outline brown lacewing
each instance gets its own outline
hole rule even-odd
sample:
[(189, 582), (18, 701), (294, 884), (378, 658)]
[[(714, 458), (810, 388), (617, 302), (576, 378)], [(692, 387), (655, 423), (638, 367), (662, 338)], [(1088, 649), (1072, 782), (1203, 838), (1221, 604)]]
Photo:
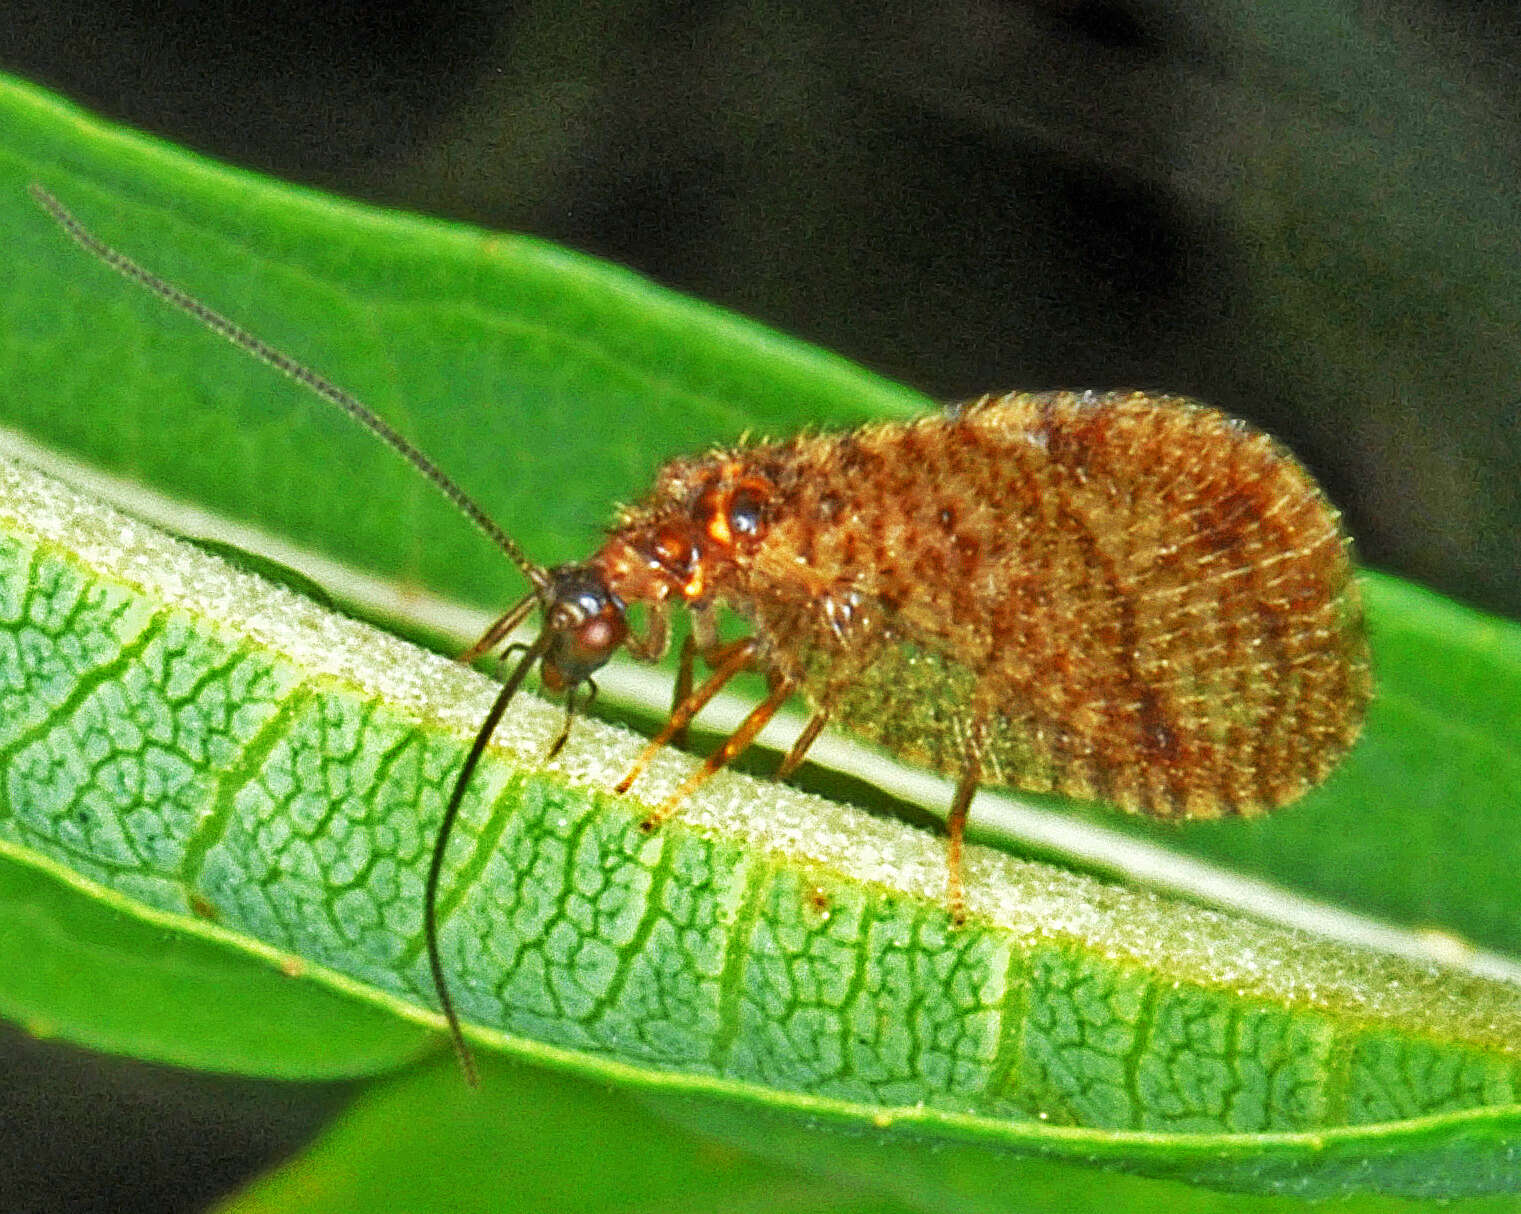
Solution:
[[(1372, 685), (1359, 597), (1339, 516), (1297, 460), (1267, 436), (1190, 399), (1141, 392), (995, 395), (914, 420), (713, 451), (667, 464), (644, 501), (623, 511), (602, 547), (585, 562), (539, 567), (441, 470), (358, 400), (93, 237), (44, 189), (32, 194), (75, 241), (122, 274), (344, 411), (410, 461), (513, 560), (532, 588), (496, 622), (464, 658), (496, 651), (536, 608), (543, 624), (502, 687), (457, 776), (434, 847), (426, 889), (425, 926), (433, 983), (468, 1078), (475, 1076), (441, 963), (434, 907), (447, 840), (472, 773), (509, 702), (534, 666), (567, 710), (552, 756), (567, 738), (579, 694), (594, 694), (593, 676), (618, 648), (649, 662), (665, 654), (673, 605), (691, 615), (669, 719), (616, 788), (627, 792), (652, 758), (742, 669), (764, 673), (768, 696), (644, 823), (652, 830), (709, 777), (747, 747), (785, 700), (799, 694), (813, 714), (778, 771), (792, 773), (826, 723), (865, 737), (956, 780), (949, 816), (948, 903), (961, 917), (961, 841), (967, 810), (979, 784), (1003, 784), (1106, 802), (1165, 819), (1261, 813), (1291, 801), (1327, 776), (1358, 735)], [(751, 636), (722, 644), (715, 620), (722, 605), (750, 623)], [(713, 673), (694, 690), (693, 666), (700, 655)], [(631, 631), (629, 606), (645, 608), (645, 627)]]

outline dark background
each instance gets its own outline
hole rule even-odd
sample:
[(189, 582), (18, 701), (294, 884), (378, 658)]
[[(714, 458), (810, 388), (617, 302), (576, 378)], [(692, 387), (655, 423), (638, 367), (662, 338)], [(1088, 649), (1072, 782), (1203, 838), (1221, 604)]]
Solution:
[[(637, 268), (664, 283), (826, 346), (947, 400), (1005, 388), (1140, 386), (1192, 393), (1277, 433), (1311, 465), (1346, 512), (1363, 559), (1493, 610), (1521, 615), (1516, 472), (1521, 463), (1521, 206), (1521, 16), (1512, 0), (1267, 5), (1096, 0), (949, 0), (937, 4), (803, 5), (540, 0), (503, 10), (374, 3), (280, 8), (30, 0), (0, 4), (0, 65), (107, 115), (231, 162), (376, 202), (540, 235)], [(88, 1058), (14, 1037), (0, 1045), (0, 1209), (196, 1209), (302, 1141), (343, 1098), (343, 1091), (223, 1080)]]

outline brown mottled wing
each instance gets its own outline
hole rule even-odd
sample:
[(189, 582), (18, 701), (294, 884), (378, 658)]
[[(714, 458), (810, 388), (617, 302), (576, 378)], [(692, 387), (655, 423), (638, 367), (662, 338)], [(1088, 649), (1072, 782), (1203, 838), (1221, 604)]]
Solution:
[(982, 765), (988, 780), (1112, 802), (1167, 817), (1264, 810), (1291, 800), (1325, 777), (1358, 734), (1371, 685), (1358, 594), (1338, 516), (1300, 465), (1271, 439), (1206, 407), (1170, 396), (1053, 393), (989, 398), (955, 413), (804, 440), (754, 453), (787, 470), (784, 501), (751, 567), (745, 603), (772, 661), (839, 725), (947, 772), (960, 770), (970, 730), (980, 725)]

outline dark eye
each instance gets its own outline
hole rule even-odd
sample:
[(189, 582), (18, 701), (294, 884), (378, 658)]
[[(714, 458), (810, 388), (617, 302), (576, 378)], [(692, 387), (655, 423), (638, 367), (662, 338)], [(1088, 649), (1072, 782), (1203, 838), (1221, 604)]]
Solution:
[(603, 597), (587, 589), (577, 596), (575, 603), (582, 619), (592, 618), (598, 616), (609, 606)]
[(550, 627), (560, 632), (571, 632), (582, 628), (609, 610), (610, 605), (605, 594), (597, 587), (585, 586), (566, 586), (561, 589), (560, 598), (550, 609), (547, 620)]
[(728, 520), (731, 531), (738, 535), (754, 536), (760, 530), (762, 514), (762, 499), (750, 490), (740, 490), (734, 494), (728, 509)]

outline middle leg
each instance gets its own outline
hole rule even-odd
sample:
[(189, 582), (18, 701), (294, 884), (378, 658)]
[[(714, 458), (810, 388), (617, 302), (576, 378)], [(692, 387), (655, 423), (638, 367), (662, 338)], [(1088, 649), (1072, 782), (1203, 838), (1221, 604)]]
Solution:
[(640, 825), (646, 830), (653, 830), (669, 817), (680, 804), (715, 773), (745, 750), (794, 690), (794, 685), (782, 679), (776, 679), (766, 700), (756, 707), (719, 749), (710, 755), (696, 772), (692, 773), (671, 796)]
[(954, 922), (959, 925), (966, 921), (966, 912), (963, 877), (964, 830), (969, 808), (980, 782), (980, 769), (974, 754), (969, 754), (959, 778), (947, 818), (947, 827), (949, 835), (947, 851), (947, 904)]

